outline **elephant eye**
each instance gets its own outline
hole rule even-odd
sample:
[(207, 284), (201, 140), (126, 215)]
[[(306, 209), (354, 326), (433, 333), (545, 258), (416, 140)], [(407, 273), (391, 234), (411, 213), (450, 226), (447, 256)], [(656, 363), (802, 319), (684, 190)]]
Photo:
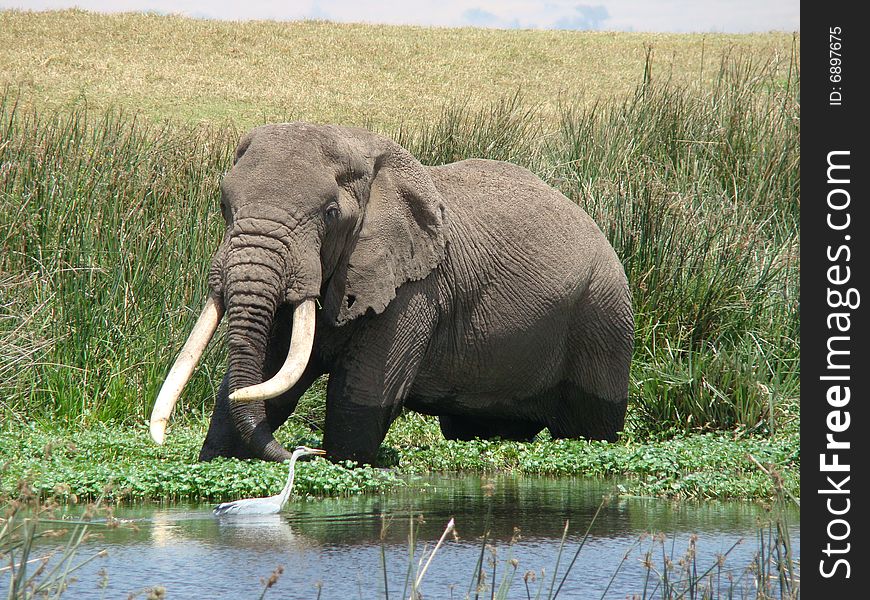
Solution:
[(338, 217), (340, 212), (338, 207), (334, 205), (330, 205), (325, 212), (326, 222), (334, 222)]

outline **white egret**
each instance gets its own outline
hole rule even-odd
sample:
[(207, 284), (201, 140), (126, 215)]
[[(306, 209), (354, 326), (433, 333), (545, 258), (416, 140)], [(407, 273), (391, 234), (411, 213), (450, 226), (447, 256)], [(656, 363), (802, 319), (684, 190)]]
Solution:
[(289, 461), (289, 472), (286, 484), (279, 494), (269, 497), (244, 499), (219, 504), (213, 511), (216, 516), (229, 515), (262, 515), (279, 513), (287, 502), (293, 484), (295, 472), (295, 464), (298, 458), (308, 455), (325, 455), (325, 450), (311, 448), (304, 446), (298, 446), (293, 452)]

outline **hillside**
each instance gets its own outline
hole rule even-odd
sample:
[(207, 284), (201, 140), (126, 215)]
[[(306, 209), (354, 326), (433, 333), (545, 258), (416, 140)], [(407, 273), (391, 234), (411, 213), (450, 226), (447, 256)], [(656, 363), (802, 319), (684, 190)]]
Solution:
[(1, 11), (0, 22), (0, 87), (9, 86), (18, 92), (25, 103), (51, 108), (84, 102), (96, 109), (112, 106), (141, 111), (149, 117), (218, 123), (229, 120), (243, 127), (269, 120), (303, 119), (384, 127), (400, 123), (415, 124), (435, 118), (445, 104), (468, 103), (473, 109), (519, 91), (526, 103), (552, 115), (560, 103), (585, 106), (630, 92), (642, 78), (647, 51), (651, 47), (654, 75), (688, 81), (715, 81), (724, 54), (777, 62), (785, 80), (794, 39), (791, 33), (739, 35), (676, 35), (564, 31), (457, 29), (308, 22), (225, 22), (146, 14), (101, 15), (79, 11), (33, 12)]

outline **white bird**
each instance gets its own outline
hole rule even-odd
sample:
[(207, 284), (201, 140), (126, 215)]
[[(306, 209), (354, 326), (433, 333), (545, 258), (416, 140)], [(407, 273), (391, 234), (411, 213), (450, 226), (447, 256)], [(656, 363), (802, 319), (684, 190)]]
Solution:
[(287, 481), (281, 492), (277, 495), (269, 497), (245, 499), (222, 503), (215, 507), (213, 511), (215, 516), (230, 515), (257, 515), (276, 514), (280, 512), (288, 500), (294, 479), (295, 471), (295, 464), (298, 458), (308, 455), (325, 455), (325, 450), (311, 448), (304, 446), (298, 446), (293, 452), (289, 461), (289, 472)]

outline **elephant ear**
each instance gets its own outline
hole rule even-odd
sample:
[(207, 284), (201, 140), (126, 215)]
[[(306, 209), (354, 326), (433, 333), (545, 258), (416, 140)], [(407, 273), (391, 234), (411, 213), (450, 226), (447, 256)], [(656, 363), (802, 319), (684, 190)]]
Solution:
[(372, 309), (376, 315), (381, 313), (395, 296), (397, 288), (406, 282), (423, 279), (443, 260), (445, 248), (443, 232), (444, 207), (442, 198), (425, 168), (409, 153), (395, 143), (378, 136), (379, 151), (375, 155), (371, 178), (363, 179), (369, 183), (367, 197), (364, 189), (356, 191), (363, 214), (361, 224), (330, 284), (324, 306), (330, 315), (335, 315), (335, 323), (340, 326)]

